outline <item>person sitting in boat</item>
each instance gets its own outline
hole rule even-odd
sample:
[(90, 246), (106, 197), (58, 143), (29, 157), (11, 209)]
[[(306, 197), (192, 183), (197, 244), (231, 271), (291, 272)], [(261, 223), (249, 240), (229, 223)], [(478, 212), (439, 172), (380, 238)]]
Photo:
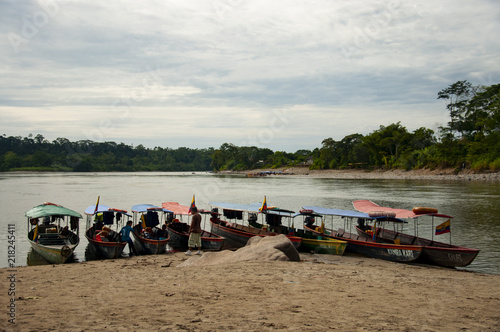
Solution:
[(156, 234), (158, 238), (167, 238), (168, 231), (167, 230), (167, 225), (165, 224), (163, 224), (161, 230), (158, 230), (157, 234)]
[(358, 226), (361, 230), (366, 231), (368, 228), (366, 224), (365, 223), (365, 219), (361, 218), (358, 218), (357, 222), (358, 224)]
[(96, 235), (96, 240), (100, 242), (109, 242), (109, 239), (108, 241), (107, 237), (109, 234), (109, 232), (108, 231), (103, 229)]
[(119, 236), (117, 232), (112, 230), (108, 228), (108, 234), (107, 239), (111, 242), (119, 242)]
[(43, 220), (43, 225), (45, 226), (49, 226), (51, 222), (50, 216), (45, 216)]
[(143, 237), (148, 238), (152, 238), (153, 236), (152, 228), (151, 227), (147, 227), (141, 231), (143, 232), (142, 233)]
[(60, 237), (66, 238), (69, 234), (69, 230), (68, 226), (66, 226), (61, 230), (60, 235)]
[(97, 241), (106, 242), (110, 242), (110, 236), (111, 232), (113, 232), (109, 227), (105, 226), (103, 226), (101, 231), (97, 233), (96, 238)]
[(307, 227), (312, 229), (316, 228), (314, 226), (315, 220), (313, 216), (306, 216), (305, 221)]

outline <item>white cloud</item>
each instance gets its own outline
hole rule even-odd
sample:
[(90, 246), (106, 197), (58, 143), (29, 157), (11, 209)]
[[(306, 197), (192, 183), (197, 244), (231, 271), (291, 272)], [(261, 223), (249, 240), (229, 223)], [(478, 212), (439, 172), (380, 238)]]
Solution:
[[(338, 140), (352, 133), (366, 134), (380, 126), (400, 121), (410, 130), (423, 126), (433, 129), (443, 119), (444, 105), (436, 100), (437, 92), (458, 80), (468, 79), (474, 84), (494, 84), (500, 80), (500, 42), (496, 36), (500, 26), (498, 15), (500, 5), (492, 1), (421, 1), (414, 3), (399, 1), (306, 1), (298, 3), (232, 0), (197, 1), (87, 2), (53, 0), (50, 7), (42, 7), (39, 1), (0, 3), (0, 76), (0, 134), (14, 135), (43, 134), (50, 138), (97, 139), (155, 146), (217, 147), (224, 142), (245, 145), (253, 143), (276, 150), (294, 151), (298, 149), (319, 147), (323, 139), (330, 137)], [(293, 115), (286, 128), (268, 123), (275, 113), (285, 110)], [(113, 119), (113, 126), (99, 124), (98, 119)], [(51, 126), (47, 126), (47, 119), (55, 119)]]

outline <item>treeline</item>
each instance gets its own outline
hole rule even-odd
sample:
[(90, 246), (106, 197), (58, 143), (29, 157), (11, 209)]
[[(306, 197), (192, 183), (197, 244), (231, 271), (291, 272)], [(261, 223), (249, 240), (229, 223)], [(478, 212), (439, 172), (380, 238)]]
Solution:
[(469, 168), (475, 170), (500, 170), (500, 83), (486, 87), (472, 86), (468, 81), (459, 81), (438, 92), (438, 99), (448, 100), (447, 108), (450, 114), (450, 122), (436, 132), (423, 127), (410, 132), (399, 122), (383, 126), (367, 135), (351, 134), (338, 141), (328, 138), (322, 140), (322, 146), (313, 150), (301, 150), (291, 153), (255, 147), (239, 147), (226, 142), (217, 149), (161, 148), (148, 149), (140, 145), (133, 147), (122, 143), (83, 141), (71, 142), (63, 137), (50, 142), (41, 135), (25, 137), (12, 137), (0, 136), (0, 171), (36, 170), (41, 171), (167, 171), (246, 170), (258, 168), (282, 168), (301, 165), (313, 169), (335, 169), (352, 168), (371, 169), (382, 168), (386, 169), (455, 168)]
[(86, 140), (72, 142), (65, 138), (59, 138), (50, 142), (40, 135), (25, 137), (7, 137), (4, 135), (0, 137), (0, 171), (64, 171), (87, 172), (130, 171), (202, 171), (211, 169), (211, 159), (215, 149), (192, 149), (184, 147), (173, 149), (157, 147), (149, 149), (141, 145), (135, 147), (122, 143), (118, 144), (114, 142), (97, 142)]
[(255, 147), (237, 147), (230, 144), (224, 144), (214, 152), (213, 165), (216, 170), (230, 169), (275, 168), (300, 165), (307, 165), (312, 169), (332, 169), (355, 168), (370, 169), (381, 168), (388, 169), (453, 168), (469, 168), (475, 170), (500, 170), (500, 84), (488, 86), (472, 86), (468, 81), (459, 81), (438, 92), (437, 98), (448, 100), (447, 108), (450, 115), (450, 122), (445, 126), (440, 127), (438, 132), (423, 127), (410, 132), (398, 122), (382, 127), (367, 135), (351, 134), (338, 141), (329, 138), (322, 140), (322, 146), (312, 151), (300, 150), (294, 153), (276, 152), (266, 149), (259, 149)]

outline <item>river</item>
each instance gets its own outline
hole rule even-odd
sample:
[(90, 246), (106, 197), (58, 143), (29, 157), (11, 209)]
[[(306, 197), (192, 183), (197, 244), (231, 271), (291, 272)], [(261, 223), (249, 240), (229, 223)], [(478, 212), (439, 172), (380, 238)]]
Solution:
[[(2, 217), (0, 223), (0, 267), (8, 266), (8, 242), (9, 228), (15, 236), (15, 250), (16, 266), (26, 266), (30, 247), (26, 237), (28, 227), (24, 212), (44, 202), (57, 203), (81, 213), (89, 206), (94, 204), (100, 195), (100, 203), (129, 211), (133, 205), (147, 203), (161, 206), (161, 202), (174, 201), (184, 205), (189, 205), (194, 194), (198, 208), (210, 209), (209, 202), (253, 203), (262, 201), (266, 195), (268, 205), (299, 211), (302, 206), (319, 206), (352, 210), (352, 200), (368, 199), (382, 206), (407, 209), (417, 206), (428, 206), (438, 208), (440, 213), (452, 215), (452, 244), (481, 249), (474, 262), (464, 269), (477, 272), (500, 274), (500, 186), (498, 182), (478, 181), (451, 181), (367, 179), (337, 179), (290, 176), (274, 176), (258, 178), (248, 178), (232, 175), (221, 175), (202, 172), (167, 173), (0, 173), (0, 209)], [(76, 261), (84, 261), (87, 242), (84, 236), (85, 217), (80, 224), (80, 244), (75, 251)], [(419, 235), (431, 238), (431, 225), (420, 223)], [(448, 242), (450, 236), (446, 234), (435, 240)], [(341, 221), (338, 222), (334, 227), (342, 227)]]

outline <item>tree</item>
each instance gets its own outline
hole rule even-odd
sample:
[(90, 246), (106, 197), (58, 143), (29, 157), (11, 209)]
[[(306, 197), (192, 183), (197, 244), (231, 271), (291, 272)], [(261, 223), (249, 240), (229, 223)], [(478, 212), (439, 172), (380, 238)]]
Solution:
[(470, 120), (474, 122), (476, 132), (483, 133), (487, 135), (496, 132), (500, 132), (500, 83), (489, 87), (482, 87), (480, 90), (470, 101), (467, 114), (469, 116)]
[(449, 101), (446, 107), (449, 111), (451, 120), (448, 124), (449, 133), (458, 132), (462, 136), (471, 129), (471, 123), (467, 121), (466, 117), (467, 109), (466, 107), (468, 100), (473, 92), (472, 84), (466, 80), (462, 81), (458, 81), (450, 85), (449, 87), (438, 92), (438, 99), (448, 99)]
[(335, 159), (336, 149), (337, 142), (331, 138), (327, 138), (322, 141), (322, 146), (320, 150), (320, 168), (327, 169), (331, 168), (335, 168), (337, 163)]
[(384, 165), (387, 169), (397, 165), (395, 164), (398, 159), (409, 147), (411, 136), (405, 128), (399, 123), (392, 124), (388, 126), (380, 126), (380, 129), (375, 131), (369, 135), (363, 137), (363, 143), (367, 146), (370, 153), (370, 160), (373, 165), (378, 166)]

